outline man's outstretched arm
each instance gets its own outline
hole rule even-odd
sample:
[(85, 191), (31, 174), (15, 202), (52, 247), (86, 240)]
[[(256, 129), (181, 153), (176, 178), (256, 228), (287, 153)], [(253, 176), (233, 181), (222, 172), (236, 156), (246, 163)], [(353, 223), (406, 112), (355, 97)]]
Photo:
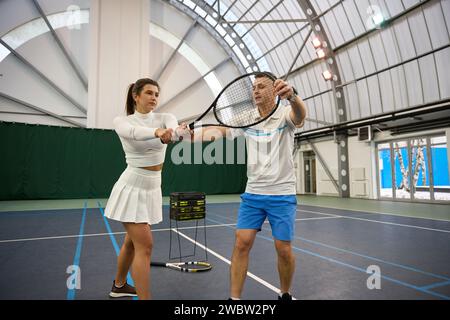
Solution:
[(229, 133), (228, 131), (229, 129), (225, 127), (217, 126), (211, 126), (209, 127), (200, 127), (193, 130), (192, 129), (191, 141), (193, 142), (206, 141), (213, 141), (220, 138), (226, 138)]
[(294, 90), (292, 86), (291, 86), (285, 81), (281, 79), (277, 79), (274, 83), (276, 94), (282, 99), (288, 99), (291, 105), (290, 117), (293, 123), (298, 127), (303, 126), (303, 123), (306, 116), (306, 106), (302, 99), (298, 95), (294, 94)]

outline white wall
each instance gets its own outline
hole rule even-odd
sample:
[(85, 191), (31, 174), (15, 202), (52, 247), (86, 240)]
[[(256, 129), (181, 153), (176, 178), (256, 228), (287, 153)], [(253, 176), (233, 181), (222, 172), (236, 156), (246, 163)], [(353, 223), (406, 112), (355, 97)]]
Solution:
[[(315, 142), (314, 144), (318, 152), (328, 168), (332, 175), (334, 180), (338, 179), (338, 164), (337, 145), (332, 141), (322, 141), (320, 142)], [(322, 195), (335, 196), (339, 195), (339, 193), (334, 186), (331, 179), (326, 173), (324, 168), (319, 160), (319, 158), (316, 153), (316, 171), (317, 195)]]
[(303, 167), (304, 169), (303, 158), (303, 154), (299, 149), (296, 154), (294, 156), (294, 164), (296, 179), (296, 194), (303, 194), (305, 191), (304, 184)]
[[(373, 187), (376, 183), (376, 179), (373, 178), (373, 164), (372, 156), (374, 148), (374, 144), (358, 141), (356, 137), (349, 137), (348, 141), (349, 155), (349, 161), (350, 197), (363, 198), (373, 198), (377, 195), (374, 192)], [(338, 178), (338, 167), (337, 144), (332, 140), (327, 141), (322, 141), (314, 142), (315, 147), (331, 173), (336, 183)], [(328, 176), (317, 155), (316, 156), (316, 177), (317, 195), (332, 196), (338, 196), (339, 194), (331, 180)], [(303, 175), (304, 169), (303, 152), (313, 150), (309, 145), (302, 145), (297, 158), (298, 167), (296, 171), (297, 179), (297, 193), (304, 193), (304, 179)]]
[(149, 4), (148, 0), (93, 0), (91, 4), (90, 16), (89, 81), (88, 117), (87, 122), (88, 127), (101, 128), (112, 128), (112, 123), (115, 116), (124, 114), (124, 104), (126, 97), (128, 85), (140, 78), (149, 76), (149, 38), (148, 34)]
[(376, 159), (372, 159), (374, 147), (376, 146), (372, 143), (358, 141), (358, 137), (348, 137), (349, 157), (349, 169), (350, 173), (349, 177), (350, 181), (350, 197), (359, 198), (374, 198), (377, 196), (373, 192), (373, 185), (376, 184), (376, 175), (374, 181), (373, 170), (373, 163)]

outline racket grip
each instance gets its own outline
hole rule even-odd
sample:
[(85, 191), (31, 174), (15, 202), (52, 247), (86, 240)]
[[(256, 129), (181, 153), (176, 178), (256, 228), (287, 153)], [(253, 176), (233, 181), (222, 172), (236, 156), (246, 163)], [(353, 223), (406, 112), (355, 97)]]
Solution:
[(161, 266), (165, 267), (166, 265), (166, 263), (162, 262), (158, 262), (152, 261), (151, 264), (153, 266)]
[(177, 131), (179, 131), (175, 129), (173, 132), (171, 140), (173, 142), (181, 141), (183, 138), (183, 137), (179, 135)]
[(173, 133), (172, 138), (171, 140), (174, 142), (183, 141), (185, 137), (189, 137), (191, 136), (190, 129), (186, 128), (187, 129), (182, 129), (179, 128), (175, 129)]

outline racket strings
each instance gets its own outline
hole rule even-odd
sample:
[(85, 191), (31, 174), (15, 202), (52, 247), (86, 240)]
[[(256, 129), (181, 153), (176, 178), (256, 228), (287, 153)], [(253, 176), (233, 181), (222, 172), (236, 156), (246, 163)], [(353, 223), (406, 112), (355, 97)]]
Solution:
[[(259, 121), (260, 115), (253, 93), (253, 86), (254, 76), (247, 76), (235, 81), (224, 90), (218, 100), (215, 107), (216, 118), (224, 125), (234, 127), (243, 127), (251, 125)], [(262, 101), (271, 98), (272, 93), (268, 90), (264, 90), (258, 93), (258, 101)]]

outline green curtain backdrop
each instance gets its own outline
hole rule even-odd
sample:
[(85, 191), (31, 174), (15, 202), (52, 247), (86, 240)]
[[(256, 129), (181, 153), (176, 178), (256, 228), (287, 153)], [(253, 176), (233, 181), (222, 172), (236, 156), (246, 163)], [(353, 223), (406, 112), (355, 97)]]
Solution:
[[(126, 167), (123, 151), (119, 139), (113, 130), (74, 128), (4, 122), (0, 122), (0, 200), (41, 199), (108, 198), (115, 182)], [(228, 141), (221, 139), (211, 143), (204, 143), (198, 147), (209, 155), (218, 156), (217, 163), (208, 164), (204, 161), (200, 164), (194, 164), (194, 152), (192, 152), (190, 162), (179, 164), (179, 160), (172, 156), (172, 149), (181, 156), (189, 153), (178, 152), (181, 146), (185, 151), (196, 146), (186, 142), (170, 145), (167, 149), (162, 178), (163, 195), (168, 195), (172, 192), (189, 191), (200, 191), (210, 194), (240, 193), (244, 191), (246, 182), (246, 163), (237, 164), (237, 148), (243, 146), (236, 141)], [(226, 143), (231, 143), (232, 153), (226, 151)], [(223, 153), (214, 151), (219, 149), (219, 144), (223, 145)]]
[[(162, 189), (163, 195), (167, 195), (171, 192), (195, 191), (204, 192), (207, 194), (235, 194), (244, 192), (247, 179), (246, 175), (245, 152), (245, 142), (236, 140), (232, 141), (225, 139), (220, 139), (214, 142), (199, 144), (201, 145), (186, 142), (170, 145), (167, 149), (162, 178)], [(184, 162), (179, 164), (178, 155), (183, 155)], [(244, 154), (238, 156), (238, 150)], [(215, 163), (210, 164), (214, 158)], [(187, 156), (183, 151), (187, 152)]]

